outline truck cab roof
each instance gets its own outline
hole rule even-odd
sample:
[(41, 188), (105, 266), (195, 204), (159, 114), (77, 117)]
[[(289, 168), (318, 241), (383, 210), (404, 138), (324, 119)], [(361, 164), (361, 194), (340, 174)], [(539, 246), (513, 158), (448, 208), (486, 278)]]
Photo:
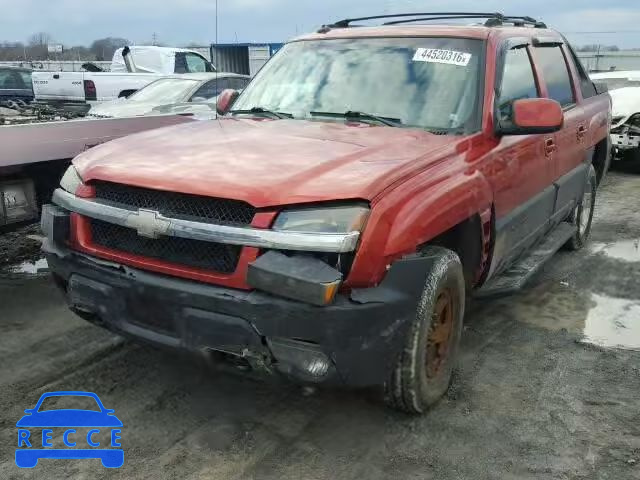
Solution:
[(333, 28), (327, 31), (320, 31), (295, 38), (291, 41), (352, 38), (409, 37), (446, 37), (480, 39), (484, 40), (493, 35), (504, 37), (522, 36), (527, 37), (551, 37), (555, 40), (562, 41), (560, 34), (553, 30), (544, 28), (533, 28), (509, 26), (489, 27), (482, 25), (416, 25), (404, 26), (375, 26), (339, 28)]
[[(438, 36), (460, 38), (485, 39), (494, 34), (505, 37), (520, 36), (530, 37), (539, 36), (544, 36), (546, 40), (562, 41), (562, 37), (556, 32), (547, 28), (544, 23), (528, 16), (509, 16), (499, 13), (439, 12), (427, 13), (404, 13), (381, 15), (342, 20), (324, 26), (315, 33), (299, 37), (293, 40), (314, 40), (335, 38), (388, 37), (403, 37)], [(455, 24), (461, 20), (472, 20), (482, 19), (485, 23), (463, 24)], [(452, 24), (428, 23), (435, 21), (440, 22), (444, 20), (452, 20)], [(374, 21), (381, 21), (382, 25), (369, 25)]]
[(136, 65), (141, 71), (170, 73), (174, 72), (175, 57), (176, 53), (191, 53), (196, 55), (202, 57), (200, 53), (196, 51), (188, 49), (151, 46), (130, 46), (116, 50), (112, 59), (111, 72), (116, 73), (125, 73), (129, 72), (123, 54), (124, 50), (128, 48), (135, 61)]

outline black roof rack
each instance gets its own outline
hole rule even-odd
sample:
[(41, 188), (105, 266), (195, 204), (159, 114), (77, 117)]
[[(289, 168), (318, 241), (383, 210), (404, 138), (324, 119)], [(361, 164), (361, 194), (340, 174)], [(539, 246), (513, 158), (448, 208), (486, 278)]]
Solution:
[(348, 19), (344, 19), (322, 27), (318, 32), (325, 33), (334, 28), (347, 28), (358, 25), (350, 25), (354, 22), (371, 20), (396, 19), (381, 24), (383, 25), (392, 25), (439, 20), (460, 19), (487, 19), (483, 25), (490, 27), (499, 26), (508, 23), (517, 26), (532, 26), (536, 28), (547, 28), (545, 24), (529, 16), (508, 16), (498, 12), (489, 13), (467, 12), (427, 12), (425, 13), (405, 13), (381, 15)]

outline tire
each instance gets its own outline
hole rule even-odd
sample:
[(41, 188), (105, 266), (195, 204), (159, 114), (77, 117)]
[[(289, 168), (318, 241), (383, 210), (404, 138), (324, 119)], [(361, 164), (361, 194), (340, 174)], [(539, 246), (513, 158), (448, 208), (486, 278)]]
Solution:
[(577, 227), (577, 231), (564, 246), (568, 249), (575, 251), (581, 249), (586, 243), (590, 234), (594, 210), (597, 191), (597, 179), (594, 167), (590, 165), (586, 180), (585, 189), (583, 195), (578, 204), (573, 210), (569, 218), (568, 222)]
[[(458, 255), (452, 251), (441, 247), (428, 247), (421, 253), (434, 259), (433, 264), (427, 276), (414, 318), (405, 338), (404, 347), (385, 387), (385, 402), (393, 409), (413, 414), (421, 414), (436, 403), (446, 392), (450, 383), (462, 331), (465, 302), (465, 283), (462, 266)], [(443, 342), (435, 342), (445, 338)]]

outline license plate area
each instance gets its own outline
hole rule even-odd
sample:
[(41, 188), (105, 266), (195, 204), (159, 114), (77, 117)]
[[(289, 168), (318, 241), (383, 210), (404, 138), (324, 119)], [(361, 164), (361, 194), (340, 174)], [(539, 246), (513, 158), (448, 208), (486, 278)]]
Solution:
[(160, 333), (176, 335), (177, 331), (175, 320), (176, 307), (169, 306), (157, 296), (146, 294), (137, 294), (128, 296), (126, 303), (129, 321), (134, 324), (143, 328), (153, 330)]

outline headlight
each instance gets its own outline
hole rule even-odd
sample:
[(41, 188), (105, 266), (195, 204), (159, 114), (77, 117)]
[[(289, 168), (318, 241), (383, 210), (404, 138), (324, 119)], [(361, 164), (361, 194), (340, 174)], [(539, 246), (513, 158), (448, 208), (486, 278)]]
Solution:
[(75, 194), (76, 190), (83, 184), (83, 182), (76, 169), (72, 164), (67, 170), (63, 176), (60, 183), (61, 188), (70, 193)]
[(351, 206), (343, 206), (286, 210), (279, 214), (273, 227), (273, 230), (312, 233), (347, 233), (362, 230), (365, 224), (369, 214), (369, 208), (363, 205), (353, 205)]

